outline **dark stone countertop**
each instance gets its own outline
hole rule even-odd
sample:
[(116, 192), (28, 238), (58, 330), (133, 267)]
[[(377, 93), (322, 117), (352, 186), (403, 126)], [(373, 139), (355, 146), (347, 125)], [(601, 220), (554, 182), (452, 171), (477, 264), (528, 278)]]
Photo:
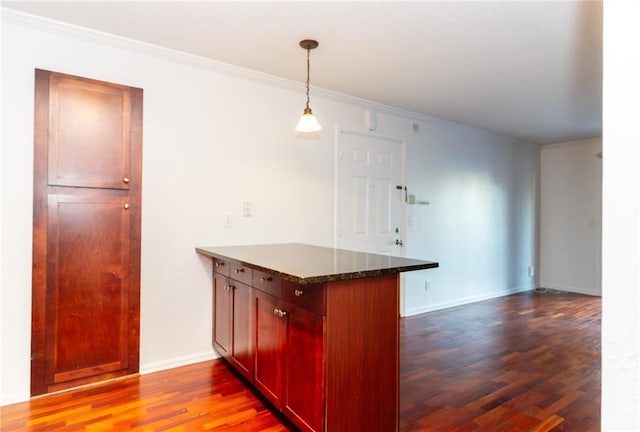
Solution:
[(434, 268), (440, 265), (436, 262), (426, 261), (414, 259), (336, 249), (302, 244), (288, 243), (284, 244), (274, 244), (210, 247), (199, 247), (195, 250), (203, 255), (215, 258), (236, 261), (248, 267), (269, 273), (289, 281), (300, 284), (312, 284), (392, 274), (402, 272)]

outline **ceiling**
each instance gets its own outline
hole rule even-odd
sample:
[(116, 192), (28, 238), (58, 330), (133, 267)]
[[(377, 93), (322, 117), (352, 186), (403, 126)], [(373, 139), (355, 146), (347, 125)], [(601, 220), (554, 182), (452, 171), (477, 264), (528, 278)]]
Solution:
[(320, 46), (311, 53), (311, 83), (315, 86), (408, 110), (482, 128), (532, 142), (546, 144), (602, 135), (602, 3), (594, 1), (429, 2), (375, 1), (342, 2), (324, 1), (284, 2), (203, 1), (195, 2), (140, 1), (20, 2), (2, 1), (4, 7), (138, 40), (298, 81), (305, 81), (305, 53), (297, 43), (304, 38), (318, 39)]

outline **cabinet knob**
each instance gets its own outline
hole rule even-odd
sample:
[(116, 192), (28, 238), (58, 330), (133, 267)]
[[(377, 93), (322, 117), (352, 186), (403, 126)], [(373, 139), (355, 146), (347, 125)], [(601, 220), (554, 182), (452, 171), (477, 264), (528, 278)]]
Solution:
[(130, 181), (131, 180), (127, 177), (124, 177), (123, 179), (123, 183), (128, 184)]
[(243, 268), (236, 268), (235, 271), (236, 274), (242, 273), (246, 270)]
[(224, 262), (221, 262), (217, 261), (216, 263), (215, 261), (215, 265), (216, 267), (220, 267), (224, 266)]
[(264, 283), (272, 281), (272, 277), (264, 277), (264, 276), (260, 278), (261, 282)]
[(296, 289), (294, 292), (295, 296), (300, 296), (305, 292), (302, 290)]
[(123, 207), (125, 208), (123, 209), (129, 209), (130, 207), (129, 203), (125, 203)]
[(287, 314), (288, 313), (277, 308), (275, 309), (274, 310), (274, 315), (275, 315), (282, 318), (286, 316)]

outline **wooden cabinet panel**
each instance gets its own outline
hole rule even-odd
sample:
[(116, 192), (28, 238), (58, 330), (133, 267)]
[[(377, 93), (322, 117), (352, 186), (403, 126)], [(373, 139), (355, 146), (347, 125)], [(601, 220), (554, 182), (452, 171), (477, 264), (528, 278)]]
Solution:
[(240, 373), (246, 377), (249, 381), (253, 381), (253, 342), (254, 328), (253, 309), (254, 297), (253, 288), (245, 284), (236, 281), (232, 282), (233, 290), (233, 332), (232, 349), (230, 361), (234, 364)]
[(246, 284), (252, 284), (252, 269), (248, 267), (235, 263), (230, 263), (229, 269), (230, 273), (230, 277), (236, 280)]
[(303, 431), (323, 431), (324, 396), (324, 317), (264, 292), (256, 289), (256, 316), (255, 385), (276, 407), (280, 409)]
[(282, 289), (281, 293), (284, 300), (297, 306), (299, 306), (311, 311), (324, 315), (326, 311), (326, 285), (324, 284), (299, 285), (288, 281), (282, 281)]
[(252, 284), (254, 288), (270, 294), (276, 297), (281, 298), (281, 287), (282, 283), (281, 279), (273, 276), (273, 275), (263, 272), (257, 270), (253, 270)]
[(332, 431), (397, 431), (399, 424), (398, 414), (399, 408), (399, 279), (397, 275), (380, 276), (328, 283), (327, 292), (326, 358), (327, 364), (327, 407), (326, 429)]
[(217, 259), (213, 259), (213, 268), (214, 272), (228, 276), (230, 275), (230, 268), (229, 263), (223, 260)]
[(278, 315), (279, 307), (279, 300), (272, 295), (256, 290), (255, 295), (256, 330), (255, 341), (255, 369), (254, 373), (255, 385), (276, 407), (281, 408), (282, 388), (282, 376), (285, 335), (285, 320)]
[(48, 161), (48, 185), (103, 188), (128, 189), (131, 178), (130, 166), (131, 122), (131, 94), (126, 87), (56, 74), (50, 76)]
[(304, 431), (312, 431), (317, 432), (323, 430), (324, 405), (324, 325), (324, 317), (288, 303), (284, 303), (282, 307), (287, 313), (286, 359), (285, 368), (283, 411), (296, 425)]
[(213, 343), (215, 348), (222, 356), (228, 358), (231, 354), (233, 321), (232, 320), (233, 310), (233, 293), (230, 287), (230, 283), (227, 277), (214, 272), (213, 277), (213, 315), (214, 319), (213, 332)]
[(242, 279), (251, 281), (251, 270), (235, 263), (215, 259), (213, 269), (213, 344), (216, 351), (233, 364), (240, 373), (246, 377), (249, 381), (253, 381), (253, 366), (254, 362), (253, 349), (254, 321), (253, 316), (254, 312), (253, 307), (254, 296), (252, 287), (232, 278), (239, 275)]
[(47, 289), (47, 327), (51, 335), (47, 338), (46, 357), (52, 359), (46, 365), (47, 384), (51, 384), (127, 368), (128, 354), (128, 307), (129, 215), (125, 207), (129, 197), (114, 195), (107, 190), (76, 190), (74, 195), (66, 194), (50, 194), (49, 199), (49, 267)]

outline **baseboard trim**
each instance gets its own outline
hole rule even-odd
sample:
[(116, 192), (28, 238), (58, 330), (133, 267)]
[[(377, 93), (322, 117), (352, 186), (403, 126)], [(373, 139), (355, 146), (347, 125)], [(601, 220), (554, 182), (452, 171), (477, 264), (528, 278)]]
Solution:
[(466, 297), (450, 301), (427, 305), (414, 308), (410, 308), (406, 309), (404, 314), (401, 314), (402, 317), (407, 317), (429, 312), (435, 311), (477, 302), (505, 296), (521, 292), (529, 291), (533, 289), (535, 285), (531, 284), (529, 285), (525, 285), (513, 288), (507, 291), (494, 292), (473, 296)]
[(552, 283), (540, 282), (537, 287), (539, 289), (545, 289), (563, 291), (574, 293), (602, 297), (602, 292), (597, 292), (593, 290), (577, 287), (570, 286), (566, 286)]
[(210, 360), (221, 357), (214, 351), (209, 351), (191, 355), (178, 357), (149, 363), (141, 366), (140, 373), (142, 375), (165, 370), (188, 365)]

